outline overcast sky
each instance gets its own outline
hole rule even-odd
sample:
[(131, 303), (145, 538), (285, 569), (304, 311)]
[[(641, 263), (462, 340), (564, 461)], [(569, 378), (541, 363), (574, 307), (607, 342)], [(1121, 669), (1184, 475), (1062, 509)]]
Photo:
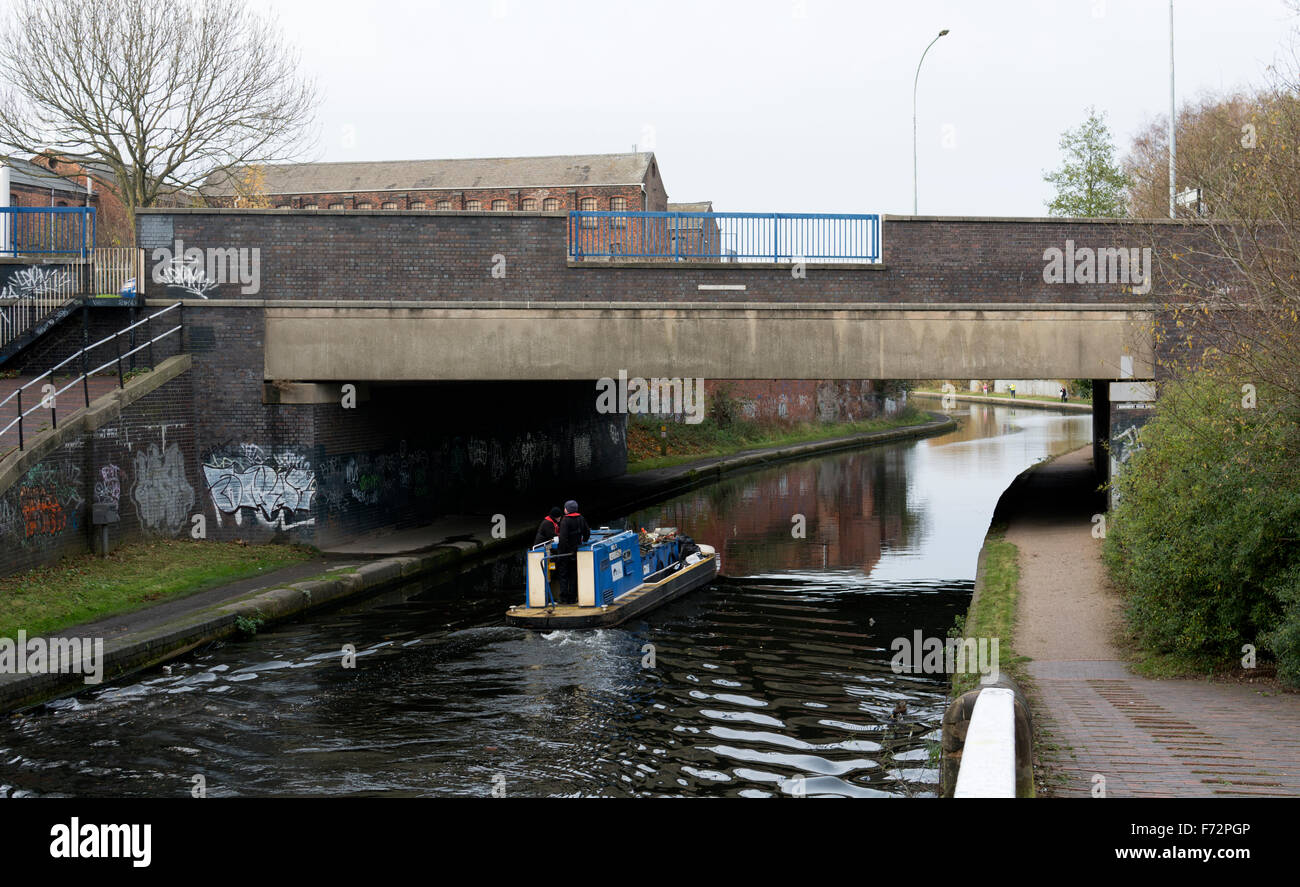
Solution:
[[(1135, 131), (1169, 107), (1168, 0), (894, 0), (766, 0), (628, 3), (606, 0), (259, 0), (301, 50), (304, 69), (321, 87), (319, 160), (362, 160), (598, 153), (651, 149), (656, 151), (671, 201), (714, 200), (716, 210), (910, 213), (912, 200), (912, 84), (920, 53), (942, 27), (952, 30), (929, 51), (920, 78), (918, 123), (920, 212), (953, 215), (1043, 215), (1050, 191), (1041, 174), (1059, 164), (1058, 136), (1081, 121), (1089, 104), (1105, 111), (1122, 155)], [(1177, 96), (1184, 98), (1258, 83), (1297, 22), (1281, 0), (1175, 0)]]

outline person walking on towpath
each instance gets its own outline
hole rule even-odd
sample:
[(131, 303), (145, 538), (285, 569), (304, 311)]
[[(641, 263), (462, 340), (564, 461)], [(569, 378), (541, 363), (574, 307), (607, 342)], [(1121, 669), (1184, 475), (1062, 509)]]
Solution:
[(1060, 392), (1061, 402), (1064, 403), (1068, 402), (1068, 395), (1066, 387), (1062, 385)]
[(1016, 394), (1016, 386), (1010, 383), (1009, 388), (1010, 397), (1015, 400)]
[(578, 503), (574, 500), (567, 500), (558, 531), (557, 556), (557, 576), (560, 591), (559, 598), (561, 604), (577, 604), (578, 598), (576, 563), (576, 550), (590, 539), (590, 529), (586, 520), (580, 513)]

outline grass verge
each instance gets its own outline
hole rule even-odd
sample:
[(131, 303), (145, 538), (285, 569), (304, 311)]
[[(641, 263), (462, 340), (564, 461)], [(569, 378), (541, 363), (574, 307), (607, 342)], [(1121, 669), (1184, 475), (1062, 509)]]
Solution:
[(668, 423), (667, 454), (661, 454), (660, 423), (634, 418), (628, 424), (628, 474), (677, 465), (701, 459), (731, 455), (748, 449), (785, 446), (852, 435), (865, 432), (889, 430), (922, 424), (931, 420), (931, 416), (920, 410), (909, 407), (893, 417), (844, 423), (803, 423), (787, 426), (735, 421), (723, 426), (710, 419), (696, 425)]
[[(1018, 548), (1005, 540), (1005, 526), (991, 528), (985, 542), (982, 581), (979, 593), (965, 617), (960, 618), (953, 631), (955, 637), (998, 639), (998, 668), (1019, 683), (1024, 677), (1022, 665), (1029, 660), (1014, 653), (1014, 636), (1019, 590)], [(953, 675), (953, 698), (977, 687), (980, 675), (974, 672)]]
[(252, 546), (235, 543), (183, 540), (163, 540), (124, 545), (105, 557), (89, 554), (65, 559), (55, 565), (0, 579), (0, 637), (14, 637), (20, 628), (30, 635), (45, 634), (98, 618), (130, 612), (155, 603), (184, 596), (316, 557), (314, 550), (303, 546), (275, 545)]

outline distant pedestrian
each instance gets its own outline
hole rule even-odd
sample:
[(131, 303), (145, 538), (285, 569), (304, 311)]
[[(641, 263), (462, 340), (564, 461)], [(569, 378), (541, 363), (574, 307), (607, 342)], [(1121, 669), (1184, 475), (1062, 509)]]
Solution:
[(1064, 403), (1068, 402), (1068, 395), (1066, 387), (1062, 386), (1060, 392), (1061, 402)]
[(1016, 386), (1010, 383), (1009, 388), (1010, 397), (1015, 400), (1016, 394)]
[(983, 384), (982, 388), (984, 396), (988, 394), (988, 383), (983, 383)]

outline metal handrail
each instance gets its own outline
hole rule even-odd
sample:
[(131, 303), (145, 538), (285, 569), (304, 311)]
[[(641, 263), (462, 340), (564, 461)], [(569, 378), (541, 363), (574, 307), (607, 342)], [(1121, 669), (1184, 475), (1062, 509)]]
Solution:
[[(97, 233), (96, 207), (0, 207), (0, 255), (79, 255), (84, 258), (94, 246)], [(76, 246), (70, 249), (59, 249), (55, 246)], [(47, 244), (38, 243), (47, 240)]]
[[(132, 324), (93, 344), (82, 348), (50, 369), (17, 388), (0, 402), (1, 407), (17, 396), (18, 415), (0, 430), (1, 437), (17, 424), (19, 436), (19, 451), (25, 449), (23, 419), (41, 409), (50, 409), (52, 427), (57, 429), (57, 409), (55, 405), (45, 406), (47, 398), (56, 401), (58, 397), (78, 384), (82, 383), (85, 408), (90, 406), (88, 381), (90, 377), (112, 366), (117, 365), (119, 388), (126, 386), (121, 361), (147, 348), (152, 356), (152, 345), (175, 333), (183, 331), (183, 302), (178, 302), (158, 312)], [(117, 345), (119, 337), (177, 308), (181, 308), (180, 321), (175, 326), (124, 353), (118, 348), (115, 358), (93, 369), (86, 369), (85, 355), (110, 341)], [(40, 402), (24, 411), (22, 407), (22, 392), (33, 385), (48, 377), (52, 379), (56, 371), (77, 358), (82, 358), (82, 373), (62, 388), (58, 388), (50, 395), (41, 398)]]
[(610, 211), (578, 210), (569, 212), (568, 249), (570, 259), (599, 258), (665, 259), (675, 262), (706, 259), (722, 261), (841, 261), (875, 263), (881, 261), (882, 222), (879, 214), (765, 213), (739, 212)]

